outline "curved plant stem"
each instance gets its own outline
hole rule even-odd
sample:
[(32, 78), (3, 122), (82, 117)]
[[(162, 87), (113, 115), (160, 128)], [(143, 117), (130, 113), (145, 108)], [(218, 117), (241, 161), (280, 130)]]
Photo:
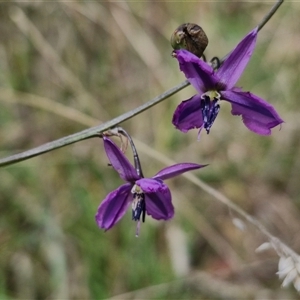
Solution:
[[(2, 167), (16, 163), (42, 154), (83, 140), (99, 136), (99, 134), (122, 123), (123, 122), (137, 115), (155, 105), (166, 99), (188, 86), (190, 84), (187, 80), (172, 88), (142, 105), (126, 113), (100, 125), (93, 127), (59, 139), (42, 145), (24, 152), (7, 157), (0, 160), (0, 167)], [(259, 31), (267, 23), (277, 10), (284, 1), (285, 0), (278, 0), (271, 9), (265, 16), (261, 22), (258, 26)], [(223, 59), (220, 61), (224, 61), (224, 57)]]
[(42, 145), (24, 152), (7, 157), (0, 160), (0, 167), (10, 165), (51, 151), (84, 140), (95, 137), (99, 137), (99, 134), (110, 129), (127, 120), (135, 116), (153, 106), (168, 98), (184, 88), (189, 85), (189, 81), (185, 81), (180, 84), (172, 88), (142, 105), (132, 110), (109, 121), (97, 126), (93, 127), (87, 129), (65, 137), (59, 139)]

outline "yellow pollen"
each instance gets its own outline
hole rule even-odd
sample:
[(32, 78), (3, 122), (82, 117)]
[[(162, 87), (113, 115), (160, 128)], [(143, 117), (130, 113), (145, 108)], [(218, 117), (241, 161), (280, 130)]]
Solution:
[(215, 99), (220, 99), (220, 94), (215, 90), (212, 90), (208, 91), (201, 96), (201, 98), (204, 98), (204, 95), (208, 96), (211, 101)]
[(138, 193), (136, 194), (142, 194), (143, 192), (143, 191), (139, 186), (135, 184), (132, 188), (131, 191), (132, 194)]

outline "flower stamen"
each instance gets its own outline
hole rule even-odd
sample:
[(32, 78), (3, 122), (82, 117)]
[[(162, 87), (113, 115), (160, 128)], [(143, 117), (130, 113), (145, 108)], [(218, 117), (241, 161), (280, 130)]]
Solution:
[(215, 91), (209, 91), (201, 96), (201, 109), (203, 121), (203, 126), (207, 132), (207, 134), (209, 134), (211, 126), (212, 126), (219, 112), (220, 108), (219, 102), (220, 98), (220, 94)]
[(131, 191), (132, 195), (133, 193), (132, 212), (132, 220), (136, 221), (140, 221), (140, 218), (142, 214), (142, 220), (144, 223), (145, 219), (146, 204), (145, 201), (145, 195), (144, 193), (140, 187), (136, 185), (134, 185)]

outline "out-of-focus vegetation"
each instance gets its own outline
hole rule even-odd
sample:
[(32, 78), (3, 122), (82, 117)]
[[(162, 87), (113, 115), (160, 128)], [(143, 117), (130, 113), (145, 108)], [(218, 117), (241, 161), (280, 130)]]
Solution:
[[(276, 273), (278, 258), (275, 252), (255, 253), (255, 249), (266, 241), (263, 235), (246, 223), (243, 232), (233, 225), (239, 217), (183, 177), (168, 181), (172, 191), (177, 216), (169, 222), (154, 222), (149, 216), (142, 225), (140, 237), (135, 238), (135, 226), (129, 213), (109, 232), (99, 230), (94, 220), (97, 207), (107, 194), (122, 183), (118, 176), (109, 166), (100, 139), (92, 139), (1, 169), (0, 192), (0, 299), (99, 299), (120, 295), (120, 299), (154, 298), (211, 299), (297, 299), (294, 289), (281, 289)], [(108, 120), (138, 106), (184, 80), (176, 61), (170, 55), (169, 37), (177, 26), (185, 22), (199, 23), (206, 32), (210, 41), (205, 53), (208, 58), (226, 55), (242, 37), (258, 24), (273, 3), (229, 2), (67, 2), (58, 3), (34, 2), (19, 4), (1, 3), (0, 8), (0, 152), (3, 157), (31, 148)], [(239, 84), (273, 104), (285, 122), (281, 129), (275, 128), (271, 137), (258, 136), (246, 129), (239, 117), (232, 117), (228, 103), (222, 103), (221, 111), (208, 137), (203, 131), (200, 142), (197, 142), (197, 130), (184, 135), (172, 127), (172, 113), (181, 100), (191, 97), (196, 92), (190, 87), (122, 125), (135, 139), (179, 162), (186, 161), (211, 164), (208, 168), (194, 172), (204, 181), (226, 195), (245, 210), (257, 218), (273, 233), (299, 253), (300, 203), (300, 152), (299, 148), (300, 120), (299, 102), (300, 94), (299, 76), (300, 70), (299, 51), (300, 3), (286, 2), (260, 33), (256, 50)], [(164, 165), (146, 153), (146, 146), (139, 149), (145, 175), (151, 176)]]

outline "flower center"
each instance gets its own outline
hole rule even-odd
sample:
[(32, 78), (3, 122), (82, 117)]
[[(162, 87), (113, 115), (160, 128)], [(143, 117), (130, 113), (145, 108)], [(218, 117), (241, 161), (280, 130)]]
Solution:
[(145, 195), (141, 188), (135, 184), (132, 189), (131, 192), (133, 194), (132, 211), (132, 220), (137, 221), (138, 221), (137, 227), (136, 230), (136, 236), (140, 235), (139, 234), (140, 222), (140, 218), (142, 214), (142, 221), (145, 222), (146, 203), (145, 202)]
[(211, 126), (212, 126), (219, 112), (220, 108), (219, 102), (220, 98), (220, 94), (218, 92), (214, 91), (209, 91), (201, 95), (201, 108), (203, 120), (203, 126), (207, 132), (207, 134), (209, 134)]

